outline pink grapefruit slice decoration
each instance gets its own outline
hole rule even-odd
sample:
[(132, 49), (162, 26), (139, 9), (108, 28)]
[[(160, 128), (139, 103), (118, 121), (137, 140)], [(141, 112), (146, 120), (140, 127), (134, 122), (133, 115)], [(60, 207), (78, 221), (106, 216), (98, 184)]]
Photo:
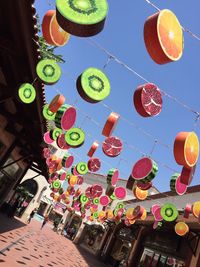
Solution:
[(50, 136), (50, 132), (49, 131), (47, 132), (43, 135), (43, 138), (46, 144), (51, 144), (55, 141), (53, 140), (52, 140)]
[(90, 158), (90, 159), (87, 164), (88, 165), (88, 169), (92, 172), (96, 172), (100, 169), (101, 165), (101, 163), (100, 159), (96, 158)]
[(101, 196), (100, 199), (100, 204), (103, 206), (107, 206), (110, 202), (110, 200), (108, 196)]
[(102, 151), (103, 149), (104, 154), (110, 157), (114, 157), (118, 156), (121, 152), (123, 147), (122, 142), (119, 138), (112, 136), (107, 138), (106, 138), (103, 143), (102, 147)]
[(114, 193), (117, 199), (124, 199), (126, 196), (126, 189), (123, 187), (117, 187), (114, 189)]
[(187, 189), (187, 185), (186, 185), (182, 183), (181, 182), (181, 175), (179, 173), (175, 173), (171, 178), (170, 183), (170, 188), (172, 191), (177, 193), (178, 195), (182, 195), (186, 193)]

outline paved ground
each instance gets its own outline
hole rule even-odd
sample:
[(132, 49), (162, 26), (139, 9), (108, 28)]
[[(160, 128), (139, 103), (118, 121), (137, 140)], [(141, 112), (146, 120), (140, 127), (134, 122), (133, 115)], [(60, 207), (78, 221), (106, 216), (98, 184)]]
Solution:
[(33, 219), (29, 225), (27, 225), (20, 221), (14, 218), (10, 219), (0, 214), (0, 267), (16, 267), (20, 266), (31, 267), (70, 267), (106, 267), (103, 263), (99, 262), (95, 257), (81, 249), (72, 242), (64, 237), (59, 235), (52, 230), (52, 226), (46, 224), (42, 230), (40, 230), (41, 223)]

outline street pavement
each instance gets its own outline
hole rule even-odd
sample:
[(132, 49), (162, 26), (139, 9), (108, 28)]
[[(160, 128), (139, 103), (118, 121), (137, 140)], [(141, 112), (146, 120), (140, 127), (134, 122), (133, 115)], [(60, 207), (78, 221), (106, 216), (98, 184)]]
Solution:
[(48, 266), (57, 267), (105, 267), (105, 265), (97, 260), (94, 256), (85, 251), (66, 238), (56, 233), (52, 229), (52, 225), (46, 224), (42, 230), (40, 228), (42, 223), (32, 218), (31, 224), (27, 224), (15, 218), (10, 219), (4, 215), (0, 214), (0, 267), (16, 267), (20, 266), (31, 267), (50, 267)]

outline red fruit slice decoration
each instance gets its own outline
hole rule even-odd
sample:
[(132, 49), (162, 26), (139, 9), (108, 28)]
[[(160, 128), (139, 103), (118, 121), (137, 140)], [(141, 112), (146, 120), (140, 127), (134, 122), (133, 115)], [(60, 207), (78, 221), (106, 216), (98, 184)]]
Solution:
[(126, 196), (126, 189), (123, 187), (116, 187), (114, 190), (114, 194), (116, 197), (116, 198), (120, 199), (124, 199)]
[(119, 176), (119, 172), (118, 169), (113, 169), (115, 168), (111, 169), (110, 169), (107, 175), (107, 183), (113, 186), (115, 186), (117, 184)]
[(79, 175), (78, 176), (77, 183), (78, 185), (82, 185), (84, 181), (83, 177)]
[(161, 208), (160, 207), (158, 204), (154, 204), (151, 208), (151, 211), (153, 215), (154, 215), (157, 208)]
[(100, 169), (101, 165), (100, 159), (96, 158), (92, 158), (88, 161), (87, 166), (88, 164), (88, 169), (92, 172), (96, 172)]
[(142, 116), (145, 117), (156, 116), (161, 112), (162, 108), (162, 96), (160, 91), (157, 86), (151, 83), (146, 83), (148, 84), (141, 85), (135, 90), (133, 98), (134, 104), (135, 107), (137, 112)]
[(116, 137), (112, 136), (107, 138), (106, 138), (103, 143), (102, 147), (102, 151), (103, 149), (104, 154), (110, 157), (114, 157), (118, 156), (121, 152), (123, 147), (123, 145), (120, 139)]
[(142, 183), (141, 181), (137, 181), (137, 183), (136, 183), (138, 188), (142, 190), (147, 190), (151, 188), (153, 184), (151, 183), (153, 182)]
[(136, 206), (133, 211), (133, 219), (138, 219), (142, 216), (144, 212), (144, 208), (141, 206)]
[(193, 179), (196, 168), (196, 164), (194, 167), (190, 168), (183, 167), (182, 170), (180, 178), (181, 183), (187, 186), (189, 186)]
[(190, 204), (186, 204), (184, 211), (184, 213), (183, 217), (188, 219), (190, 214), (192, 211), (192, 205)]
[(151, 159), (147, 157), (145, 157), (137, 161), (133, 167), (131, 175), (135, 180), (140, 180), (145, 183), (151, 182), (155, 177), (158, 171), (158, 167), (156, 163)]
[(92, 157), (94, 153), (97, 149), (99, 145), (97, 141), (93, 142), (93, 143), (90, 149), (87, 154), (89, 157)]
[(65, 104), (66, 105), (62, 105), (58, 110), (55, 117), (55, 124), (57, 127), (62, 129), (66, 131), (70, 129), (74, 124), (76, 120), (76, 109), (72, 106)]
[(55, 96), (52, 100), (49, 105), (49, 107), (48, 107), (51, 112), (56, 113), (59, 109), (64, 103), (65, 101), (65, 97), (63, 95), (59, 94)]
[(43, 140), (44, 138), (45, 143), (50, 144), (54, 142), (54, 140), (52, 140), (50, 136), (50, 132), (49, 131), (47, 132), (43, 135)]
[(162, 215), (161, 214), (161, 207), (157, 207), (157, 209), (155, 209), (154, 213), (155, 221), (162, 221), (163, 219)]
[(98, 197), (100, 197), (102, 195), (103, 191), (103, 187), (101, 185), (95, 184), (97, 185), (92, 185), (91, 189), (91, 193), (93, 198)]
[(120, 117), (120, 115), (114, 112), (111, 112), (107, 119), (107, 120), (104, 126), (102, 131), (102, 135), (107, 136), (105, 137), (110, 137), (112, 134), (117, 124)]
[(62, 166), (66, 168), (70, 168), (72, 165), (74, 161), (74, 157), (72, 155), (68, 154), (64, 155), (64, 156), (62, 160)]
[(49, 158), (51, 154), (50, 149), (48, 148), (44, 148), (43, 150), (43, 154), (44, 158)]
[(135, 181), (131, 175), (130, 175), (127, 181), (126, 188), (132, 191), (135, 184)]
[(187, 189), (187, 185), (186, 185), (182, 183), (181, 182), (181, 175), (179, 173), (175, 173), (171, 178), (170, 183), (170, 188), (172, 191), (177, 193), (178, 195), (182, 195), (186, 193)]
[(100, 199), (100, 204), (103, 206), (107, 206), (109, 204), (110, 200), (108, 196), (101, 196)]
[(56, 140), (57, 146), (62, 149), (68, 149), (71, 147), (66, 143), (65, 138), (65, 134), (60, 134)]

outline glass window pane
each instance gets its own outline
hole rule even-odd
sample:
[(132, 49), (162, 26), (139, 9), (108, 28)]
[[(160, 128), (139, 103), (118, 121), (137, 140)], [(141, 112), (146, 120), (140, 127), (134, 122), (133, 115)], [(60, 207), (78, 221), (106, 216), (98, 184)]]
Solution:
[(141, 267), (151, 267), (151, 263), (154, 256), (154, 251), (153, 251), (149, 249), (144, 249), (144, 251), (140, 260), (140, 262), (138, 266)]
[(167, 257), (163, 255), (160, 256), (162, 257), (160, 257), (158, 265), (155, 267), (165, 267), (166, 266), (165, 263), (167, 259)]
[(157, 267), (157, 264), (159, 260), (160, 254), (157, 254), (157, 252), (154, 256), (153, 261), (152, 259), (151, 267)]

